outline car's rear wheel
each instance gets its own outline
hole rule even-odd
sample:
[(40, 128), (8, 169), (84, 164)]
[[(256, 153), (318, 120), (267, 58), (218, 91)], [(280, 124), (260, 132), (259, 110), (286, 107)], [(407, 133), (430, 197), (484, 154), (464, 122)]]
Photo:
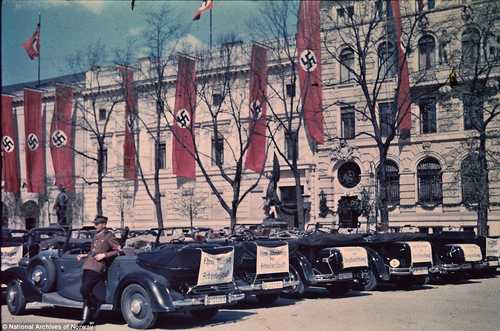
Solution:
[(20, 283), (16, 280), (12, 280), (8, 285), (6, 291), (6, 301), (8, 308), (9, 312), (13, 315), (20, 315), (25, 312), (26, 304), (26, 300), (24, 295)]
[(372, 291), (374, 290), (379, 286), (376, 273), (372, 270), (370, 269), (368, 272), (366, 277), (364, 281), (363, 288), (366, 291)]
[(131, 284), (126, 287), (121, 296), (121, 311), (122, 315), (129, 327), (139, 329), (147, 329), (153, 326), (157, 319), (158, 314), (152, 310), (151, 298), (148, 292), (141, 286), (137, 284)]
[(219, 309), (217, 308), (212, 308), (210, 309), (194, 310), (190, 312), (193, 318), (198, 321), (203, 322), (209, 321), (214, 318), (217, 314)]
[(47, 293), (53, 290), (56, 280), (56, 269), (54, 264), (52, 261), (44, 259), (36, 259), (29, 264), (28, 271), (28, 276), (36, 287), (42, 291), (42, 292)]
[(280, 297), (280, 293), (274, 293), (272, 294), (257, 294), (256, 297), (257, 300), (260, 304), (265, 305), (271, 305), (275, 303), (279, 298)]

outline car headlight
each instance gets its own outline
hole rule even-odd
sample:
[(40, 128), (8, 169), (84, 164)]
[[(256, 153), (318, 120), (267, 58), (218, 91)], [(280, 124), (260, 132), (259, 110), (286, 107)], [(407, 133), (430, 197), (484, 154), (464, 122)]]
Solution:
[(400, 266), (400, 261), (397, 259), (391, 259), (389, 263), (392, 268), (396, 268)]

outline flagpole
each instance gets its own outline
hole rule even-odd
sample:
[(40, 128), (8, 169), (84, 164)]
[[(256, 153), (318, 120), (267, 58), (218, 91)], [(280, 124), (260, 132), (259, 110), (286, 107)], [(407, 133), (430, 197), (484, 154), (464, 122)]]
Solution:
[(38, 85), (36, 86), (40, 87), (40, 73), (41, 55), (41, 44), (40, 40), (41, 34), (41, 15), (39, 12), (39, 19), (38, 24), (39, 34), (38, 39), (39, 37), (38, 46)]
[(210, 9), (210, 43), (209, 41), (210, 45), (210, 50), (212, 50), (212, 9)]

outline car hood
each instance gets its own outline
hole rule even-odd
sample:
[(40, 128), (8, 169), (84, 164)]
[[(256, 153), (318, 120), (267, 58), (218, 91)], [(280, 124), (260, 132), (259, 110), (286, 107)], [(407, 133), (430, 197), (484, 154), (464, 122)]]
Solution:
[(362, 245), (364, 242), (365, 235), (361, 234), (344, 234), (330, 233), (315, 232), (308, 234), (297, 240), (297, 245), (300, 247), (325, 247), (344, 246)]

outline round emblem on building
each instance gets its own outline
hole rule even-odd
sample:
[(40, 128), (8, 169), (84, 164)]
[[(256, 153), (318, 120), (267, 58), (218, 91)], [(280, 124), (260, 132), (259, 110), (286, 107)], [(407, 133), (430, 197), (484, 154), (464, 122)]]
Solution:
[(35, 133), (31, 133), (28, 135), (27, 142), (28, 147), (31, 151), (35, 151), (39, 146), (39, 142), (38, 138)]
[(185, 109), (180, 109), (182, 110), (179, 110), (176, 116), (176, 122), (179, 127), (184, 128), (189, 128), (191, 123), (191, 120), (189, 112)]
[(67, 143), (67, 137), (64, 131), (60, 130), (55, 130), (57, 131), (54, 131), (51, 137), (52, 143), (55, 147), (59, 148), (65, 146)]
[(360, 183), (360, 179), (361, 171), (359, 167), (355, 162), (350, 161), (345, 163), (339, 168), (338, 173), (338, 178), (341, 185), (347, 188), (353, 188)]
[(300, 65), (303, 70), (307, 72), (311, 72), (315, 70), (316, 69), (318, 64), (317, 62), (317, 58), (313, 50), (307, 49), (303, 51), (302, 51), (300, 55)]
[(15, 145), (13, 140), (9, 135), (8, 137), (7, 135), (2, 137), (2, 150), (6, 152), (7, 153), (14, 151), (15, 147)]

